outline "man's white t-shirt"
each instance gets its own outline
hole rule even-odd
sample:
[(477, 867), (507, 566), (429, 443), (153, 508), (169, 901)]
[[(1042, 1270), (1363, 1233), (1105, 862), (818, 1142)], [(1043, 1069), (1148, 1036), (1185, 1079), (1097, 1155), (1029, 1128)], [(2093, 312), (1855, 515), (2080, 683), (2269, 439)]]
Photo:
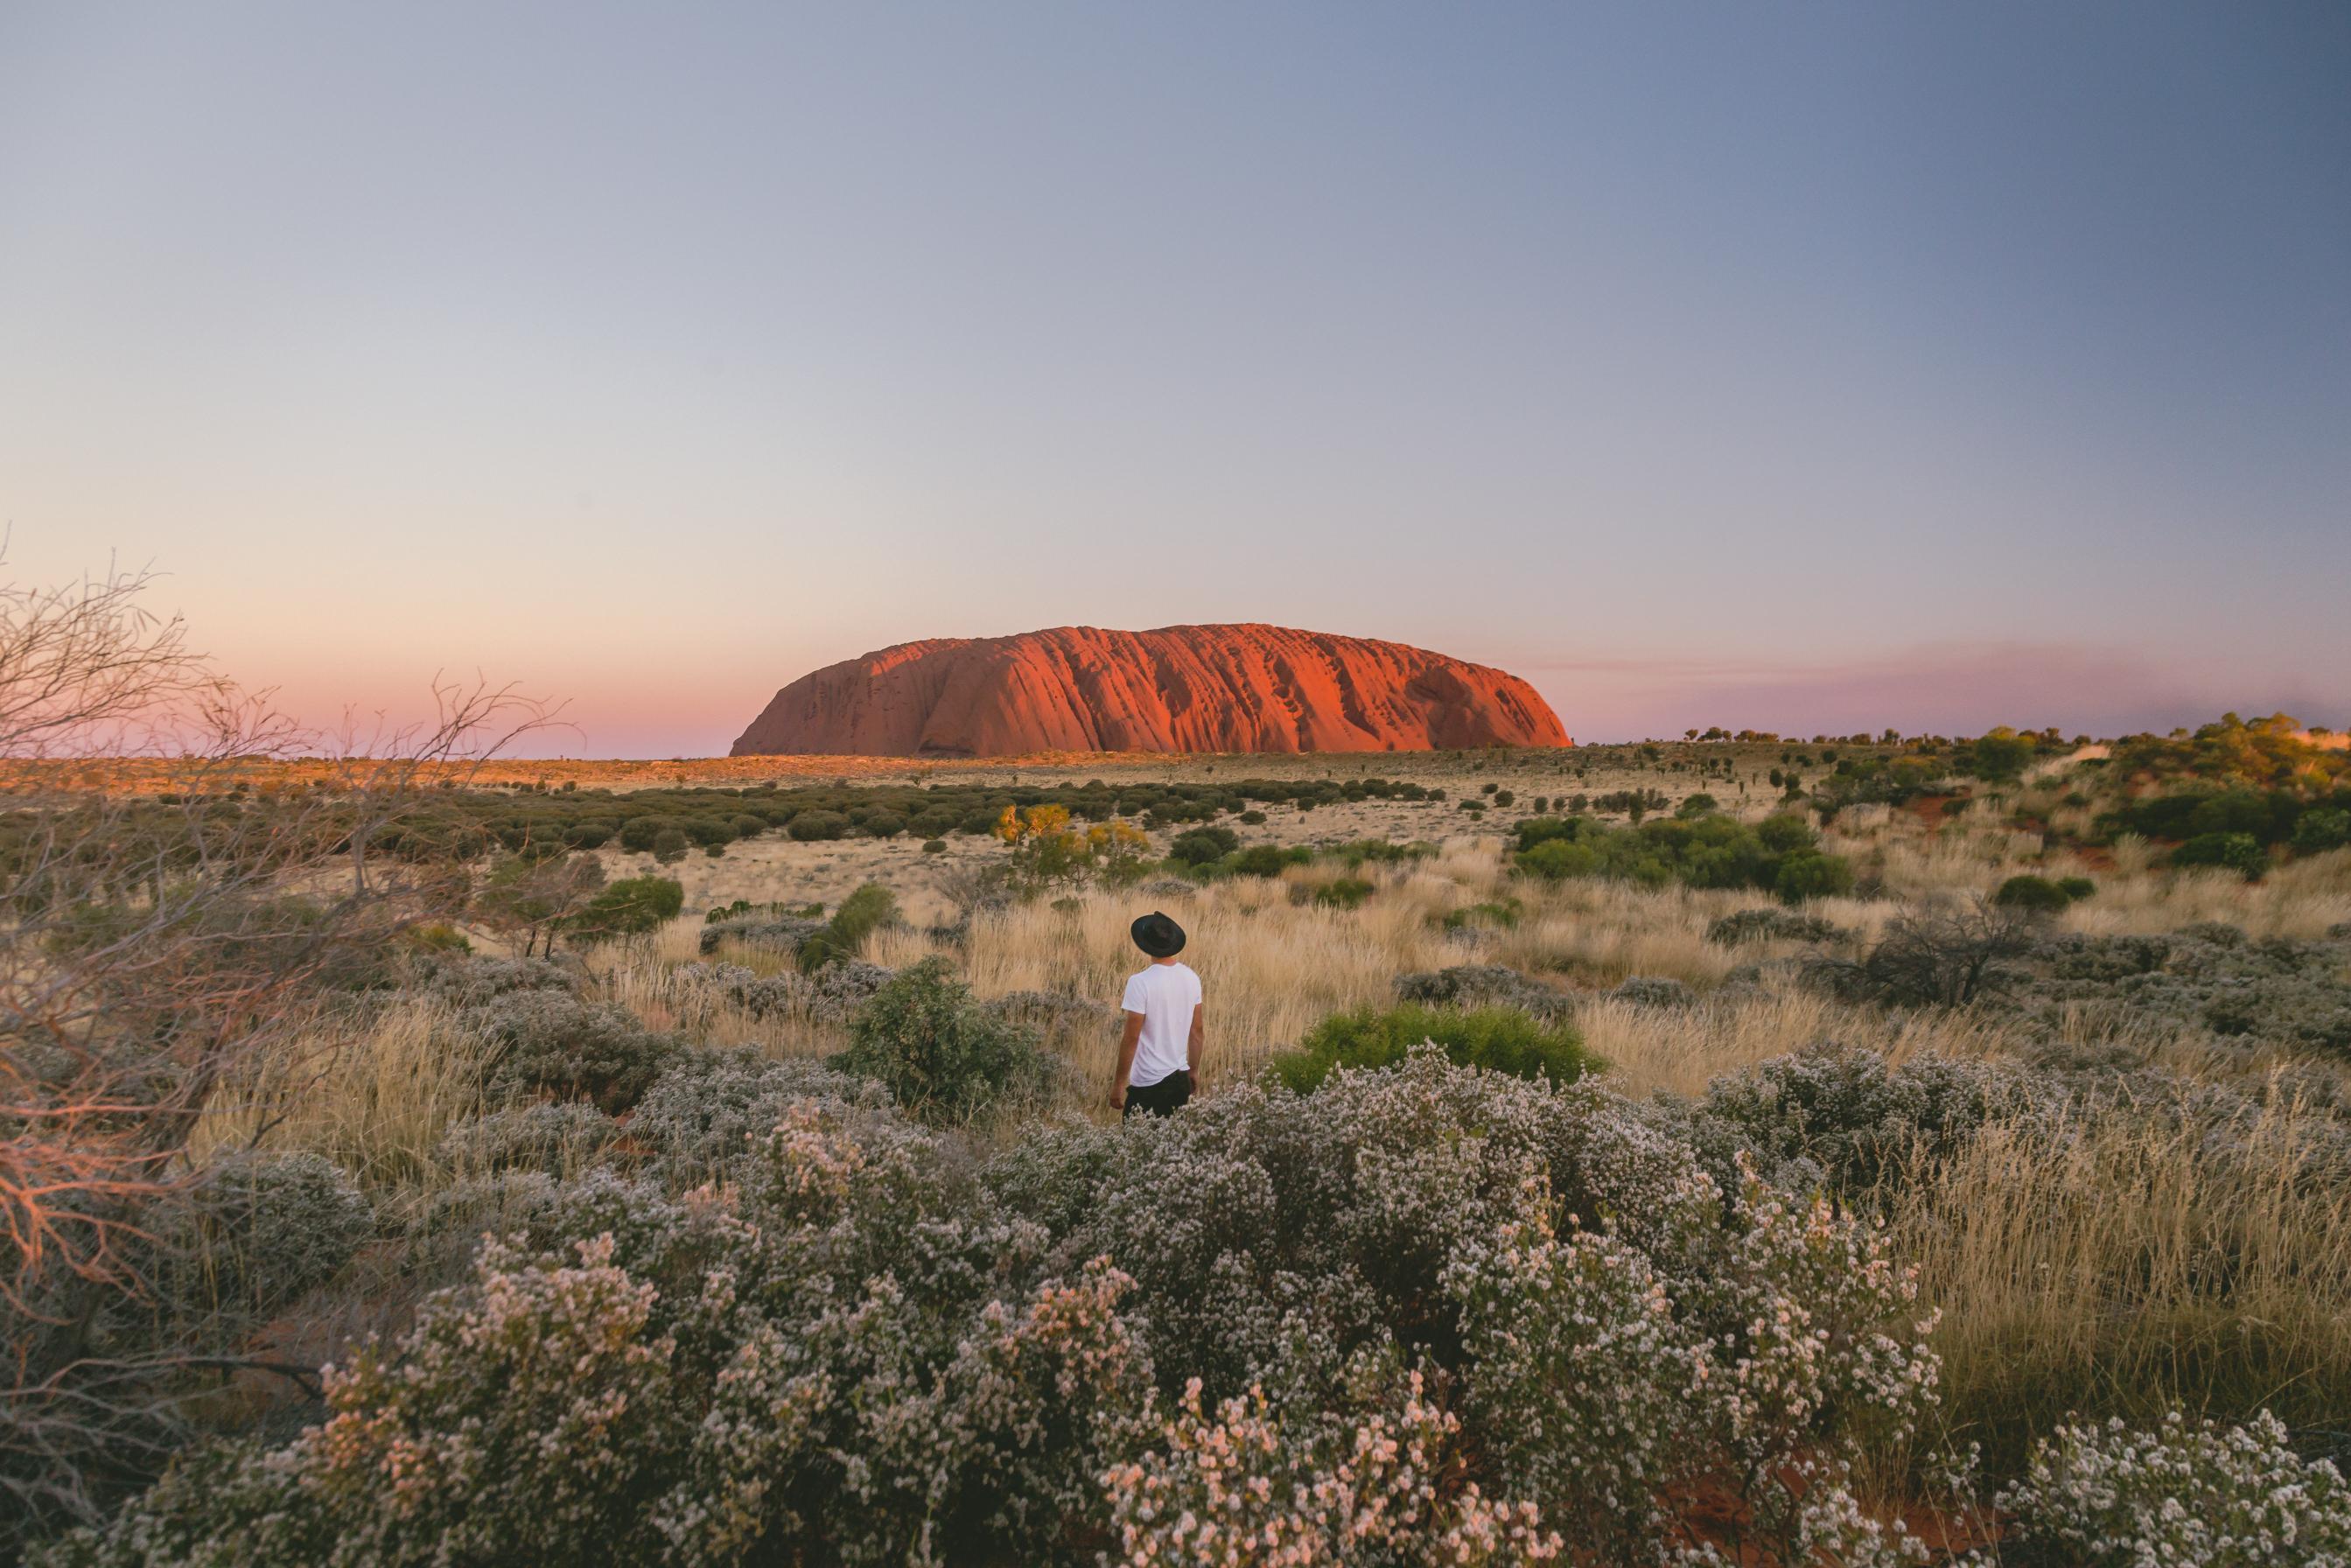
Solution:
[(1125, 1012), (1141, 1014), (1144, 1019), (1129, 1079), (1129, 1087), (1146, 1088), (1173, 1073), (1187, 1070), (1189, 1032), (1194, 1015), (1202, 999), (1202, 984), (1195, 971), (1180, 963), (1155, 964), (1132, 976), (1125, 984), (1123, 1006)]

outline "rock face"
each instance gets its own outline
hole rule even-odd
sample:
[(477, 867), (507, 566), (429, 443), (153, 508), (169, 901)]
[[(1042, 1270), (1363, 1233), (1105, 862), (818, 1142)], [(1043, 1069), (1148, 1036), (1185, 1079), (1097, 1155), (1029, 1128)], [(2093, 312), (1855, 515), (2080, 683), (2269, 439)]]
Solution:
[(1136, 632), (1070, 626), (999, 638), (936, 640), (900, 644), (813, 672), (782, 689), (733, 746), (733, 756), (790, 754), (990, 757), (1057, 750), (1290, 753), (1572, 745), (1555, 714), (1527, 683), (1503, 672), (1401, 644), (1254, 624), (1176, 626)]

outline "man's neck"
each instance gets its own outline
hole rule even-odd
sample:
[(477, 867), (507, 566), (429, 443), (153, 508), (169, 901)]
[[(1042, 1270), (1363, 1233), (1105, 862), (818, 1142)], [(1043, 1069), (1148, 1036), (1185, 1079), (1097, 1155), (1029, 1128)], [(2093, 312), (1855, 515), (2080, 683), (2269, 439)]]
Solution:
[(1171, 956), (1153, 960), (1156, 967), (1172, 967), (1179, 961), (1176, 956)]

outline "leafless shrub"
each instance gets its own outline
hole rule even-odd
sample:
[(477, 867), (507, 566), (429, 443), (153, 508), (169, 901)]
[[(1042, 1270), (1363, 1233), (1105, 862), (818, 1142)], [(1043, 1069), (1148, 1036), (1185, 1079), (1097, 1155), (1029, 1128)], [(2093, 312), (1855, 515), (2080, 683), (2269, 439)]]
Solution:
[(2011, 965), (2032, 950), (2037, 932), (2030, 918), (1979, 897), (1964, 902), (1936, 902), (1909, 906), (1889, 922), (1879, 939), (1856, 958), (1823, 956), (1806, 964), (1806, 975), (1846, 999), (1904, 1006), (1963, 1006), (1996, 993), (2013, 981)]

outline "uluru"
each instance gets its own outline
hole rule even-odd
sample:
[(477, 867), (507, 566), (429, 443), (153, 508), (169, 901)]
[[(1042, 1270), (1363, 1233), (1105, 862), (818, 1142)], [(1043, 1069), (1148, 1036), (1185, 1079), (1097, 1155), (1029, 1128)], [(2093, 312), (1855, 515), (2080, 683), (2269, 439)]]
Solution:
[(1062, 751), (1274, 753), (1393, 751), (1573, 745), (1552, 708), (1524, 681), (1505, 672), (1405, 644), (1253, 623), (1165, 627), (1142, 632), (1068, 626), (995, 638), (931, 640), (902, 643), (814, 671), (782, 688), (733, 745), (730, 755), (849, 755), (974, 758)]

